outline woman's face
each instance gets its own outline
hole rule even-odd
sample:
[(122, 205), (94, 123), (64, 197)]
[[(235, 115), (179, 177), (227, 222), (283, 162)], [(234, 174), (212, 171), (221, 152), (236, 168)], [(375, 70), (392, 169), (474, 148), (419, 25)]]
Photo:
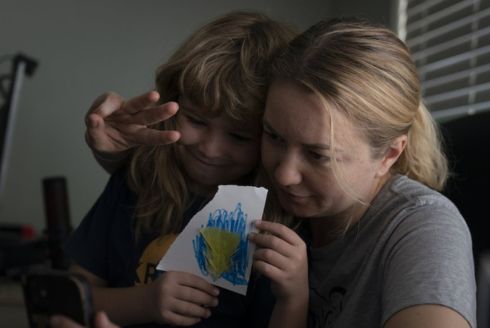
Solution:
[(178, 147), (178, 153), (184, 169), (199, 193), (209, 193), (214, 191), (218, 185), (236, 183), (257, 167), (260, 153), (260, 122), (238, 123), (223, 115), (212, 117), (203, 114), (203, 110), (194, 105), (186, 99), (179, 99), (179, 111), (177, 117), (177, 128), (181, 135)]
[[(376, 194), (383, 182), (383, 176), (387, 174), (386, 164), (383, 159), (373, 159), (368, 145), (351, 123), (335, 109), (331, 107), (335, 134), (335, 141), (331, 140), (329, 115), (316, 95), (290, 82), (274, 82), (270, 88), (265, 111), (262, 144), (262, 157), (264, 168), (270, 177), (282, 207), (295, 216), (307, 218), (314, 217), (331, 217), (339, 219), (357, 219), (365, 210), (359, 201), (370, 202)], [(339, 183), (334, 174), (332, 162), (333, 150), (337, 159), (338, 174), (343, 183)], [(335, 150), (331, 149), (333, 143)]]

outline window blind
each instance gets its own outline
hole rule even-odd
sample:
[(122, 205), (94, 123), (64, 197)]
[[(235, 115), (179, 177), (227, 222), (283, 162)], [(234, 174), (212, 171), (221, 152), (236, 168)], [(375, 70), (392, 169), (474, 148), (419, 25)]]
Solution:
[(437, 121), (444, 121), (468, 114), (473, 114), (480, 111), (490, 110), (490, 0), (398, 0), (399, 9), (398, 16), (398, 31), (401, 38), (405, 40), (411, 51), (419, 72), (422, 83), (422, 95), (427, 106)]

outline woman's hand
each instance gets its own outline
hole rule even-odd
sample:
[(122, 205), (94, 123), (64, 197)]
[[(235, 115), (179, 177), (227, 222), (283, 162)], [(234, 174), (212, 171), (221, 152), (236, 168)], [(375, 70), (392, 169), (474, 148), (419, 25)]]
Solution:
[(291, 301), (291, 300), (308, 298), (308, 268), (306, 246), (304, 242), (295, 232), (284, 225), (279, 223), (264, 221), (256, 221), (255, 225), (261, 232), (267, 232), (267, 234), (260, 234), (254, 233), (250, 234), (249, 239), (254, 242), (257, 246), (254, 256), (254, 264), (255, 270), (271, 279), (273, 292), (278, 300)]
[(254, 255), (254, 264), (255, 270), (267, 277), (271, 280), (272, 290), (276, 297), (276, 302), (269, 323), (269, 327), (279, 327), (283, 328), (290, 327), (306, 327), (309, 296), (307, 255), (306, 246), (302, 239), (292, 230), (282, 224), (265, 221), (256, 221), (256, 227), (266, 234), (251, 233), (248, 238), (258, 246)]
[(218, 299), (219, 289), (200, 277), (184, 272), (174, 272), (170, 271), (165, 273), (153, 282), (147, 286), (147, 304), (151, 321), (174, 325), (187, 326), (195, 324), (211, 315), (210, 307), (215, 307), (218, 303)]

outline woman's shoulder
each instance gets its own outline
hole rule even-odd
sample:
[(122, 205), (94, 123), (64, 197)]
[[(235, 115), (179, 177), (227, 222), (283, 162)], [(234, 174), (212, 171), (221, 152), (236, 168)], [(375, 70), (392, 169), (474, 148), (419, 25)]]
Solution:
[(455, 205), (445, 196), (439, 192), (415, 180), (403, 175), (396, 175), (390, 180), (380, 196), (379, 202), (407, 212), (414, 211), (434, 211), (438, 212), (443, 211), (452, 216), (459, 218), (463, 218)]
[(372, 212), (378, 219), (374, 221), (384, 220), (383, 224), (385, 233), (398, 235), (397, 231), (403, 231), (402, 235), (409, 231), (419, 230), (429, 234), (440, 234), (442, 233), (449, 234), (451, 230), (453, 234), (459, 235), (459, 238), (471, 240), (469, 230), (465, 220), (455, 205), (446, 197), (439, 192), (432, 189), (414, 180), (402, 175), (397, 175), (390, 180), (380, 193), (373, 204)]

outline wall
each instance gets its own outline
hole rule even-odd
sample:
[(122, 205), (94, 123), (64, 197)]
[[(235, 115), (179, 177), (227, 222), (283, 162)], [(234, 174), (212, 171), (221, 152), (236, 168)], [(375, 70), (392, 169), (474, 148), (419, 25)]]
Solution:
[(329, 17), (348, 16), (359, 16), (364, 17), (374, 22), (383, 24), (389, 26), (394, 27), (396, 23), (396, 17), (394, 16), (396, 9), (397, 0), (372, 0), (368, 1), (352, 0), (330, 0), (330, 13)]
[[(41, 232), (45, 224), (41, 182), (44, 177), (61, 175), (66, 177), (68, 182), (70, 212), (73, 225), (77, 225), (101, 192), (109, 176), (97, 166), (84, 142), (84, 114), (95, 97), (104, 91), (114, 90), (126, 96), (138, 95), (152, 87), (154, 68), (166, 58), (178, 45), (181, 41), (201, 24), (218, 15), (236, 9), (250, 9), (263, 11), (275, 18), (304, 28), (328, 15), (328, 2), (321, 0), (302, 0), (192, 1), (144, 0), (140, 1), (120, 0), (95, 1), (59, 0), (34, 1), (20, 0), (0, 0), (0, 56), (21, 52), (38, 60), (40, 64), (34, 76), (24, 81), (19, 104), (8, 174), (3, 192), (0, 196), (0, 223), (31, 223)], [(8, 63), (1, 62), (0, 72), (8, 71)]]

